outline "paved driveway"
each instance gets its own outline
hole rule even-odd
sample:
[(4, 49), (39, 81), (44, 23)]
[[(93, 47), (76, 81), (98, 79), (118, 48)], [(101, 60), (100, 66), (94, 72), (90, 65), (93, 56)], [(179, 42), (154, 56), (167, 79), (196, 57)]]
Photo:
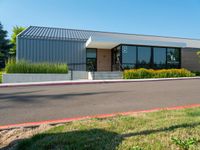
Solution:
[(98, 84), (73, 85), (51, 86), (14, 87), (0, 88), (0, 125), (39, 121), (57, 119), (61, 119), (69, 117), (76, 117), (88, 115), (103, 114), (107, 113), (131, 111), (141, 110), (162, 107), (178, 106), (192, 104), (200, 104), (200, 79), (195, 79), (193, 80), (160, 81), (136, 82), (120, 83)]

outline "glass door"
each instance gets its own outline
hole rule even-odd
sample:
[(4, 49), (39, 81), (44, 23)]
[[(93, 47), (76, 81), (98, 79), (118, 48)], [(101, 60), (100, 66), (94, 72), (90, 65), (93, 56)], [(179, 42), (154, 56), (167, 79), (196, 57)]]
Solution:
[(86, 70), (89, 71), (97, 71), (97, 60), (96, 53), (96, 49), (86, 49)]

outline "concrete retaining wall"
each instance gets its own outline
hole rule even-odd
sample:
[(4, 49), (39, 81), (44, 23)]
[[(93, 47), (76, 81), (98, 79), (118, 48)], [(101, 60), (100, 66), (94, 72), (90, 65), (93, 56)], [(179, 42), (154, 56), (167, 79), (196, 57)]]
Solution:
[(62, 81), (71, 80), (88, 79), (88, 72), (84, 71), (73, 71), (73, 74), (70, 70), (68, 74), (3, 74), (3, 83), (15, 83), (32, 82), (37, 82), (54, 81)]
[(38, 82), (55, 81), (59, 81), (76, 80), (98, 80), (115, 79), (122, 79), (122, 72), (96, 72), (78, 71), (73, 71), (72, 73), (70, 70), (68, 74), (3, 74), (3, 83), (19, 83), (34, 82)]

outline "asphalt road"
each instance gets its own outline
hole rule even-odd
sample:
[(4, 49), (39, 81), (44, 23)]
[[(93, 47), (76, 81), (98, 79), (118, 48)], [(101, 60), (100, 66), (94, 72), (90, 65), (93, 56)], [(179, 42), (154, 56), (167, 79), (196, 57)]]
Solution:
[(141, 110), (185, 105), (192, 104), (200, 104), (200, 81), (198, 78), (193, 80), (158, 81), (138, 82), (118, 83), (96, 84), (74, 85), (48, 86), (13, 87), (0, 88), (0, 125), (39, 121), (48, 120), (61, 119), (71, 117), (78, 117), (88, 115), (104, 114), (117, 112), (121, 112)]

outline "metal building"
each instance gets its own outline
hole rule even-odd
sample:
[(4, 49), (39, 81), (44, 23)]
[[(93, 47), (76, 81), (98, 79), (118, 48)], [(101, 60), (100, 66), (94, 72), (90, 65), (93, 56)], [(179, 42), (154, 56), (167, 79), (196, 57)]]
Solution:
[(160, 69), (161, 68), (178, 68), (183, 67), (195, 71), (200, 70), (200, 66), (198, 62), (198, 58), (195, 52), (200, 49), (200, 40), (195, 39), (191, 39), (171, 37), (152, 36), (120, 33), (106, 32), (83, 30), (56, 28), (31, 26), (17, 36), (17, 60), (24, 60), (35, 63), (38, 62), (63, 63), (67, 63), (70, 68), (76, 70), (90, 70), (92, 69), (98, 71), (110, 71), (133, 68), (141, 68), (139, 67)]

